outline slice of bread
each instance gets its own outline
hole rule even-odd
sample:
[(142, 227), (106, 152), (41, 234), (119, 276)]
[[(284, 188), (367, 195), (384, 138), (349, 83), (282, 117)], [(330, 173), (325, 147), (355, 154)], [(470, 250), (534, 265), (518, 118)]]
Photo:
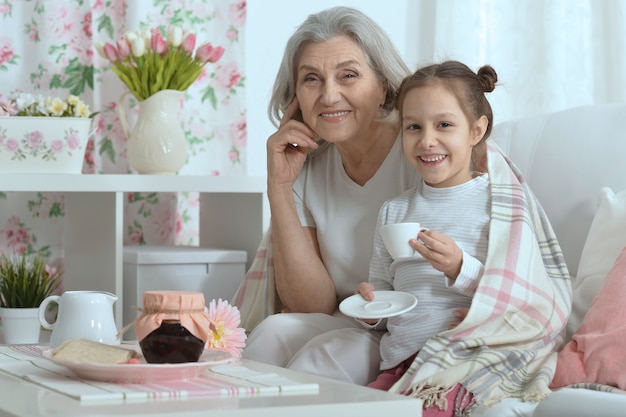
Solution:
[(107, 364), (114, 364), (127, 363), (131, 359), (141, 356), (134, 350), (106, 344), (86, 339), (67, 339), (63, 343), (53, 350), (52, 355), (53, 359), (76, 362), (83, 362)]

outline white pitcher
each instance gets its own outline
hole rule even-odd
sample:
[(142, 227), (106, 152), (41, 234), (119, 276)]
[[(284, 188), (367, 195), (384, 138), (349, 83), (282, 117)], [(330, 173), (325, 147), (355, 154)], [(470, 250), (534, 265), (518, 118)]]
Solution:
[(184, 92), (173, 90), (161, 90), (142, 101), (138, 101), (139, 113), (133, 129), (129, 130), (128, 115), (126, 109), (126, 103), (129, 97), (133, 96), (130, 91), (123, 93), (118, 102), (118, 111), (120, 123), (127, 138), (127, 154), (129, 165), (140, 174), (166, 174), (175, 175), (186, 163), (188, 148), (187, 141), (179, 117)]
[[(77, 339), (84, 338), (107, 344), (119, 344), (120, 340), (117, 336), (118, 331), (114, 319), (112, 304), (118, 299), (117, 295), (102, 291), (66, 291), (61, 295), (48, 296), (39, 306), (39, 321), (44, 328), (52, 331), (50, 339), (50, 347), (58, 347), (65, 339)], [(57, 320), (53, 323), (48, 322), (45, 316), (48, 304), (55, 301), (58, 305)]]

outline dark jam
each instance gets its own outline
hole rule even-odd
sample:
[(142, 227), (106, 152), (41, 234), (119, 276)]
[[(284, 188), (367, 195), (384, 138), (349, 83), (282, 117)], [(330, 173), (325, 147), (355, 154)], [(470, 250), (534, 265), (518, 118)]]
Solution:
[(163, 320), (159, 328), (155, 329), (139, 342), (143, 354), (147, 363), (173, 363), (196, 362), (198, 361), (204, 349), (205, 342), (198, 338), (192, 334), (176, 320)]

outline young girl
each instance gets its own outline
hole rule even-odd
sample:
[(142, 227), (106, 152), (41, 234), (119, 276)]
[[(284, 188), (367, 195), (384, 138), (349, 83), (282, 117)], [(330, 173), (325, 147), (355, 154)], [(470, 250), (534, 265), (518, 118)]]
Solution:
[[(543, 340), (532, 330), (546, 325), (555, 303), (566, 312), (568, 296), (561, 300), (544, 300), (538, 314), (529, 320), (531, 329), (517, 328), (525, 333), (518, 342), (530, 346), (539, 355), (514, 364), (484, 352), (492, 347), (484, 341), (481, 326), (491, 320), (505, 338), (516, 339), (515, 329), (505, 327), (513, 321), (506, 319), (507, 310), (515, 314), (518, 308), (524, 309), (537, 294), (523, 268), (532, 263), (543, 277), (552, 277), (547, 270), (556, 269), (555, 278), (569, 278), (557, 244), (550, 248), (557, 266), (544, 264), (538, 243), (543, 240), (545, 230), (529, 232), (534, 250), (516, 251), (519, 259), (511, 260), (510, 256), (521, 243), (515, 231), (520, 226), (514, 216), (492, 230), (494, 215), (504, 207), (516, 206), (514, 199), (500, 201), (498, 192), (501, 182), (519, 191), (519, 184), (506, 184), (518, 175), (510, 175), (514, 169), (495, 149), (488, 153), (486, 141), (493, 123), (493, 113), (484, 93), (493, 91), (498, 76), (491, 66), (483, 66), (475, 73), (461, 62), (449, 61), (422, 68), (404, 80), (398, 92), (396, 106), (400, 111), (404, 153), (423, 180), (418, 186), (384, 203), (379, 213), (368, 282), (361, 283), (356, 290), (367, 300), (374, 300), (374, 290), (392, 290), (412, 293), (418, 300), (417, 306), (408, 313), (376, 321), (365, 321), (365, 325), (377, 329), (387, 329), (380, 342), (381, 374), (369, 386), (375, 388), (413, 394), (425, 398), (425, 407), (439, 405), (431, 410), (425, 410), (424, 415), (450, 415), (477, 404), (475, 394), (480, 393), (479, 400), (490, 396), (490, 390), (507, 376), (491, 375), (489, 366), (530, 366), (535, 359), (540, 362), (549, 353), (542, 344), (552, 343), (558, 334), (552, 328), (542, 334)], [(425, 228), (410, 243), (417, 253), (411, 258), (392, 259), (382, 240), (380, 230), (383, 224), (419, 221)], [(488, 255), (493, 257), (491, 264), (502, 261), (506, 267), (492, 273), (496, 277), (480, 288), (482, 300), (474, 308), (473, 298), (485, 279)], [(528, 286), (520, 300), (510, 301), (516, 298), (513, 282), (505, 282), (511, 275), (519, 275), (515, 278)], [(454, 311), (470, 308), (466, 321), (472, 330), (459, 326)], [(496, 398), (521, 395), (526, 386), (516, 387), (514, 382), (509, 392), (495, 394)], [(500, 254), (490, 250), (494, 233), (499, 246), (508, 246), (512, 251)], [(494, 283), (501, 293), (495, 297), (500, 304), (494, 303), (487, 287)], [(478, 375), (487, 375), (489, 379), (473, 389), (472, 382)], [(521, 354), (515, 346), (503, 345), (503, 351)], [(542, 294), (551, 283), (542, 281), (536, 285)], [(566, 321), (562, 318), (550, 324), (561, 330)], [(482, 336), (477, 342), (470, 337), (475, 328)], [(543, 213), (534, 200), (531, 209)], [(471, 347), (464, 344), (463, 337), (475, 344)], [(492, 183), (492, 168), (496, 173), (496, 184)], [(530, 193), (520, 198), (519, 202), (532, 197)], [(484, 316), (476, 320), (475, 309)], [(527, 375), (515, 381), (533, 379)], [(423, 363), (435, 364), (430, 370)], [(440, 414), (448, 405), (448, 414)], [(548, 387), (544, 380), (540, 389)], [(437, 379), (438, 372), (445, 376)]]

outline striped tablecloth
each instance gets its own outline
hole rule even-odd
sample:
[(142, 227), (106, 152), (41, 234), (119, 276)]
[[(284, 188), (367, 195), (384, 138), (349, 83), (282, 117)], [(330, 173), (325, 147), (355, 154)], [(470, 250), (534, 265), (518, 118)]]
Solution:
[(274, 373), (261, 373), (240, 364), (227, 364), (214, 366), (203, 373), (200, 377), (185, 381), (164, 381), (149, 383), (134, 384), (102, 382), (78, 378), (72, 371), (41, 356), (44, 347), (38, 346), (21, 345), (17, 346), (0, 346), (0, 371), (60, 393), (83, 402), (115, 400), (142, 400), (178, 398), (201, 396), (241, 396), (301, 394), (318, 394), (319, 384), (298, 382)]

